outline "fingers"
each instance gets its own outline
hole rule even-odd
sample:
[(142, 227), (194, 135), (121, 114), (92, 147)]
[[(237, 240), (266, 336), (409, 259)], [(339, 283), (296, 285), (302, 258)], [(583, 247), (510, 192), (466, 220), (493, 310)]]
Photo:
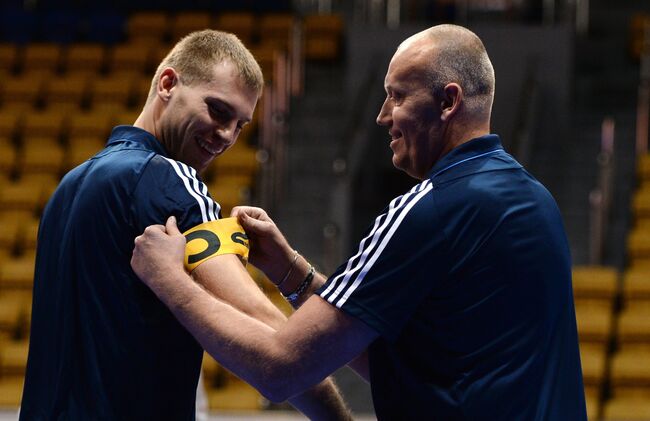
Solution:
[(176, 219), (173, 215), (168, 218), (168, 219), (165, 226), (167, 234), (170, 235), (182, 235), (177, 226)]
[(245, 215), (255, 219), (270, 221), (270, 219), (267, 214), (263, 209), (257, 207), (247, 206), (237, 206), (232, 209), (231, 214), (232, 217), (237, 217), (238, 219)]

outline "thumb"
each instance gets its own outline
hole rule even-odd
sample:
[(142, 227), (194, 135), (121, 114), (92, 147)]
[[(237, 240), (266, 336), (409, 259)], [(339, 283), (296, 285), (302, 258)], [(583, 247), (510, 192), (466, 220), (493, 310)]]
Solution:
[(167, 234), (171, 236), (176, 235), (181, 235), (181, 233), (178, 228), (177, 225), (175, 216), (170, 216), (167, 221), (165, 227)]
[(263, 229), (263, 222), (251, 217), (245, 213), (240, 213), (238, 216), (238, 221), (247, 232), (260, 233)]

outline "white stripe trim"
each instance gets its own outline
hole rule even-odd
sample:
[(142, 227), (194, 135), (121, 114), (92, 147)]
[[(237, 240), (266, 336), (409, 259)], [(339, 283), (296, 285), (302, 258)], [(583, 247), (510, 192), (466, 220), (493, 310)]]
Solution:
[[(327, 300), (332, 303), (337, 299), (339, 295), (346, 287), (350, 280), (365, 263), (368, 257), (378, 243), (381, 236), (385, 229), (392, 224), (396, 213), (401, 212), (401, 207), (412, 199), (417, 201), (420, 194), (413, 199), (412, 194), (416, 192), (420, 192), (425, 188), (431, 184), (430, 179), (415, 186), (411, 189), (409, 193), (392, 200), (386, 213), (386, 218), (378, 228), (381, 215), (375, 220), (375, 224), (371, 232), (362, 241), (356, 255), (349, 259), (348, 264), (343, 272), (333, 279), (329, 286), (321, 295), (323, 297), (328, 294), (341, 277), (344, 277), (340, 284)], [(361, 255), (361, 258), (354, 268), (350, 269), (353, 260)], [(365, 241), (372, 236), (371, 244), (364, 250)], [(397, 216), (400, 222), (404, 218)], [(362, 272), (357, 277), (366, 275)], [(405, 208), (409, 209), (412, 205)]]
[[(202, 222), (208, 222), (209, 220), (208, 216), (206, 212), (206, 208), (205, 203), (199, 192), (193, 189), (192, 185), (190, 183), (190, 177), (184, 174), (179, 165), (185, 165), (177, 161), (164, 157), (163, 158), (165, 159), (171, 164), (176, 173), (183, 182), (186, 189), (191, 196), (195, 198), (201, 210)], [(195, 180), (197, 178), (191, 177)]]
[(199, 192), (206, 200), (208, 206), (207, 210), (208, 218), (214, 221), (218, 219), (218, 213), (214, 209), (218, 206), (214, 200), (212, 200), (208, 194), (207, 186), (202, 182), (198, 180), (197, 174), (195, 169), (186, 165), (181, 163), (181, 165), (184, 165), (194, 179), (194, 185), (195, 191)]
[(346, 301), (349, 297), (356, 289), (363, 280), (368, 272), (379, 257), (405, 217), (413, 206), (432, 189), (432, 185), (430, 183), (426, 188), (419, 192), (415, 198), (411, 201), (408, 204), (400, 214), (379, 246), (370, 260), (366, 264), (354, 282), (339, 301), (336, 303), (336, 307), (340, 308)]

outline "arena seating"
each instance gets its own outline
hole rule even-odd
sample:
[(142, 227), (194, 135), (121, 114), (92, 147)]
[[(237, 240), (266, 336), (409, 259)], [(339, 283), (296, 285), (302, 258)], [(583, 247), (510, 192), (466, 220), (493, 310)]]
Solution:
[[(112, 127), (117, 124), (132, 124), (138, 116), (149, 90), (154, 69), (177, 39), (194, 30), (209, 27), (235, 33), (250, 47), (262, 67), (267, 83), (271, 84), (276, 76), (277, 62), (290, 54), (295, 30), (302, 29), (307, 35), (308, 59), (335, 60), (340, 57), (343, 26), (339, 17), (308, 17), (304, 19), (288, 14), (257, 15), (250, 12), (229, 12), (218, 14), (193, 11), (173, 13), (159, 11), (133, 13), (125, 20), (115, 13), (99, 12), (89, 15), (85, 21), (78, 16), (48, 16), (49, 23), (68, 22), (60, 42), (55, 37), (39, 39), (37, 35), (25, 31), (36, 30), (35, 22), (28, 13), (16, 13), (13, 24), (9, 15), (3, 16), (0, 43), (0, 407), (18, 407), (20, 401), (27, 354), (35, 253), (39, 215), (63, 174), (101, 150)], [(259, 166), (255, 141), (260, 112), (256, 112), (253, 122), (242, 131), (238, 142), (206, 171), (205, 178), (211, 192), (222, 205), (222, 214), (227, 216), (234, 205), (252, 202)], [(204, 359), (204, 374), (210, 406), (214, 409), (260, 409), (264, 404), (258, 392), (222, 368), (207, 354)], [(290, 308), (260, 271), (249, 265), (250, 273), (272, 300), (288, 314)], [(73, 37), (81, 32), (86, 35), (78, 40)], [(125, 23), (124, 32), (114, 31)]]
[(633, 198), (632, 209), (634, 216), (634, 225), (628, 237), (628, 265), (622, 277), (621, 302), (621, 311), (616, 314), (616, 336), (614, 352), (611, 358), (608, 395), (610, 399), (604, 404), (603, 414), (604, 420), (641, 420), (650, 419), (650, 344), (650, 244), (648, 240), (650, 236), (650, 155), (639, 156), (637, 162), (638, 188)]

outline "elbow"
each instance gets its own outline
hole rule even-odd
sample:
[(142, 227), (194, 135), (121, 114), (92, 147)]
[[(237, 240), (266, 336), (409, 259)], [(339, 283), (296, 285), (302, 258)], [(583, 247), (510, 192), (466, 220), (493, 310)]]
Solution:
[(276, 359), (273, 363), (267, 365), (258, 383), (258, 390), (265, 398), (274, 403), (280, 403), (286, 401), (297, 394), (301, 392), (300, 387), (300, 379), (289, 373), (295, 373), (295, 369), (290, 364), (286, 364), (280, 361), (280, 359)]

